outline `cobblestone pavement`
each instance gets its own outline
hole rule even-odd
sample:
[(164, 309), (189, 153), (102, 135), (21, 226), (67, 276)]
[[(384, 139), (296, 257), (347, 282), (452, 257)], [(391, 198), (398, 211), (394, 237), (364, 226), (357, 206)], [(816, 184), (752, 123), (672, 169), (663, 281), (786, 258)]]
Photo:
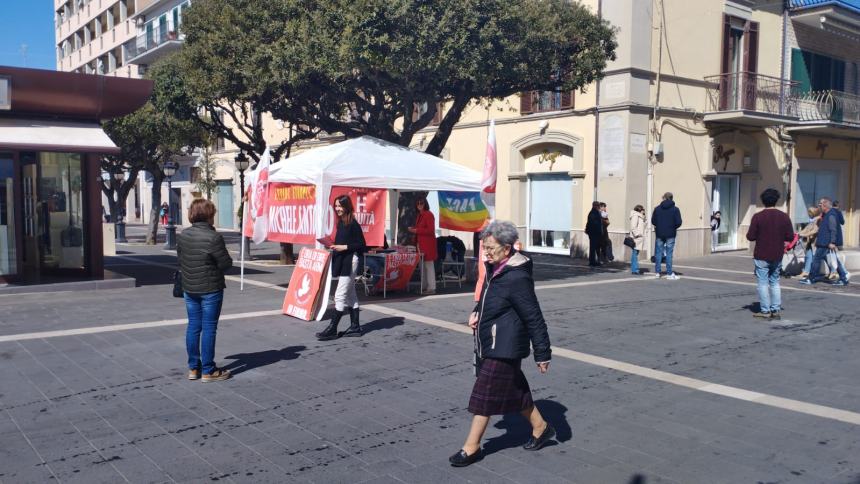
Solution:
[(756, 298), (750, 258), (740, 252), (676, 262), (681, 281), (631, 276), (622, 264), (597, 272), (564, 258), (535, 256), (538, 292), (556, 351), (549, 374), (541, 375), (529, 364), (524, 365), (539, 407), (559, 431), (555, 443), (534, 454), (521, 449), (529, 430), (520, 416), (493, 419), (484, 441), (485, 459), (466, 469), (453, 469), (446, 460), (463, 442), (470, 416), (465, 409), (473, 380), (470, 363), (472, 342), (464, 321), (472, 305), (468, 288), (447, 287), (434, 296), (396, 295), (390, 299), (364, 298), (365, 337), (317, 343), (313, 335), (324, 323), (309, 323), (278, 315), (290, 269), (259, 262), (276, 257), (274, 245), (255, 252), (261, 258), (245, 268), (252, 283), (239, 292), (236, 268), (231, 270), (216, 351), (217, 361), (236, 375), (227, 382), (208, 384), (184, 380), (184, 306), (168, 294), (173, 255), (158, 248), (129, 244), (107, 262), (109, 269), (139, 278), (135, 289), (0, 296), (0, 482), (300, 482), (743, 483), (860, 483), (860, 373), (857, 287), (804, 287), (789, 279), (783, 283), (784, 319), (772, 322), (753, 319)]

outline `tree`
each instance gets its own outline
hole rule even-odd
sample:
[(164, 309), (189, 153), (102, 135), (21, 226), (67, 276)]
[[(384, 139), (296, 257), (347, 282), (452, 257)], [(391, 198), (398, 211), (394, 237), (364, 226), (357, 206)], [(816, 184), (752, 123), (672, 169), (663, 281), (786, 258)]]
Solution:
[[(121, 154), (116, 157), (116, 163), (124, 163), (134, 171), (135, 178), (140, 170), (149, 172), (152, 182), (151, 195), (152, 203), (146, 243), (152, 245), (156, 244), (156, 239), (161, 201), (161, 185), (165, 177), (162, 170), (165, 162), (178, 155), (191, 154), (195, 148), (204, 145), (205, 133), (193, 122), (180, 120), (165, 112), (157, 110), (155, 102), (150, 101), (137, 111), (126, 116), (108, 121), (104, 123), (104, 130), (121, 149)], [(156, 81), (153, 99), (157, 99), (160, 86)], [(130, 182), (132, 178), (131, 174), (123, 186), (131, 187)]]
[[(314, 0), (199, 0), (193, 3), (184, 19), (185, 46), (177, 56), (171, 75), (185, 84), (186, 99), (172, 103), (193, 118), (202, 106), (208, 111), (227, 105), (226, 113), (242, 136), (236, 145), (260, 149), (265, 143), (255, 123), (248, 123), (248, 112), (265, 112), (297, 129), (296, 140), (305, 139), (317, 130), (350, 138), (369, 135), (410, 147), (415, 134), (429, 126), (441, 104), (445, 109), (424, 151), (439, 156), (460, 116), (470, 106), (533, 90), (567, 92), (582, 88), (599, 79), (607, 61), (615, 57), (614, 29), (583, 6), (568, 0)], [(293, 145), (287, 139), (275, 149), (276, 160)]]
[(217, 162), (212, 157), (212, 149), (211, 136), (208, 136), (198, 153), (199, 157), (199, 161), (197, 165), (197, 179), (195, 183), (195, 188), (200, 192), (205, 194), (207, 200), (211, 200), (213, 191), (217, 190), (217, 183), (214, 178), (216, 174)]

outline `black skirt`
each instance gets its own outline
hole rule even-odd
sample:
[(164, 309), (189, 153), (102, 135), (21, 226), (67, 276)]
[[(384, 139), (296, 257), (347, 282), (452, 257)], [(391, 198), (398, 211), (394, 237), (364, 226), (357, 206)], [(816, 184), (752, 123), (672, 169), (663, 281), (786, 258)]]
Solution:
[(511, 413), (517, 413), (532, 407), (533, 403), (530, 387), (521, 369), (521, 360), (507, 360), (487, 358), (483, 360), (471, 394), (468, 409), (470, 413), (483, 416), (500, 415)]

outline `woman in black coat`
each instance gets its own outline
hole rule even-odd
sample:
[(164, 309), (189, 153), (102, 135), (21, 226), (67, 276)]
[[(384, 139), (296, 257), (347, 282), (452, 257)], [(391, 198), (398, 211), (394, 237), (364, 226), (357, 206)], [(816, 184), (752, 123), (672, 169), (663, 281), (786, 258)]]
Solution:
[(208, 382), (225, 380), (230, 377), (230, 371), (217, 368), (214, 360), (214, 353), (218, 323), (222, 307), (225, 285), (224, 272), (232, 266), (232, 260), (229, 255), (222, 235), (217, 233), (213, 226), (216, 209), (212, 202), (204, 199), (196, 199), (190, 205), (188, 217), (192, 225), (181, 232), (177, 238), (177, 255), (182, 277), (182, 286), (189, 321), (186, 332), (186, 343), (189, 370), (188, 379)]
[(480, 443), (491, 416), (518, 412), (530, 421), (533, 433), (523, 449), (533, 451), (538, 450), (554, 437), (555, 430), (542, 416), (533, 402), (529, 385), (521, 369), (521, 360), (529, 355), (531, 345), (534, 349), (534, 358), (540, 373), (547, 373), (551, 356), (550, 342), (545, 321), (535, 294), (531, 260), (513, 248), (518, 238), (516, 227), (510, 222), (492, 221), (481, 234), (486, 262), (486, 276), (481, 297), (469, 319), (469, 324), (475, 331), (475, 348), (480, 367), (467, 409), (474, 415), (468, 437), (461, 450), (449, 459), (452, 465), (458, 467), (470, 465), (481, 457)]
[[(335, 312), (327, 328), (316, 334), (319, 341), (333, 340), (341, 336), (354, 337), (360, 337), (362, 332), (359, 322), (359, 306), (355, 286), (355, 280), (361, 254), (365, 251), (366, 245), (361, 226), (355, 219), (353, 206), (349, 196), (343, 195), (336, 198), (333, 207), (338, 220), (334, 243), (330, 248), (333, 252), (331, 269), (333, 277), (337, 277), (338, 282), (335, 294)], [(349, 311), (351, 323), (350, 327), (342, 333), (337, 333), (337, 327), (345, 310)]]

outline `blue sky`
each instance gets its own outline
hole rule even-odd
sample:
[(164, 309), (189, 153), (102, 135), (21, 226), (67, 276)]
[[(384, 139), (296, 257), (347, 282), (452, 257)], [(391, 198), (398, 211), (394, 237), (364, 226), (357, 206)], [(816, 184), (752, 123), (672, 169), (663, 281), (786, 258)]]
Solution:
[(0, 65), (24, 67), (26, 62), (21, 52), (22, 43), (27, 46), (26, 67), (56, 70), (56, 57), (53, 4), (52, 0), (0, 0)]

